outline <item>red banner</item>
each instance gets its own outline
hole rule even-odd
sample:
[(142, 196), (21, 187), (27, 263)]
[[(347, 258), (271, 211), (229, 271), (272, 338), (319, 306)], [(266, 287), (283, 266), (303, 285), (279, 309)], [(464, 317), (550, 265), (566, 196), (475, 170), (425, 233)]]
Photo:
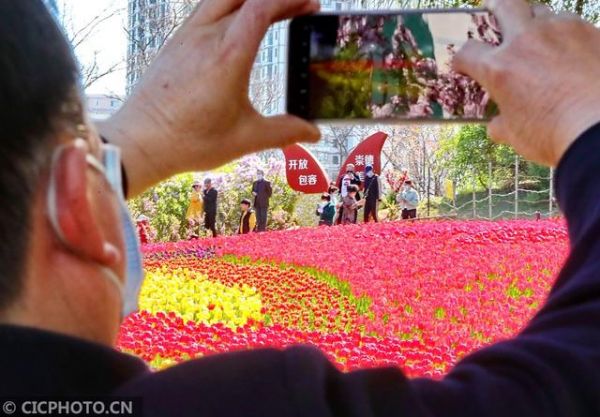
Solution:
[(295, 144), (282, 149), (286, 160), (286, 176), (289, 185), (293, 190), (307, 194), (313, 194), (327, 192), (329, 187), (329, 178), (320, 164), (312, 154), (307, 149), (300, 145)]
[(375, 174), (381, 174), (381, 154), (384, 144), (388, 137), (387, 133), (381, 132), (377, 132), (364, 140), (353, 149), (346, 161), (341, 167), (338, 177), (338, 183), (346, 172), (346, 166), (352, 163), (355, 167), (355, 171), (364, 182), (364, 172), (367, 165), (373, 166)]

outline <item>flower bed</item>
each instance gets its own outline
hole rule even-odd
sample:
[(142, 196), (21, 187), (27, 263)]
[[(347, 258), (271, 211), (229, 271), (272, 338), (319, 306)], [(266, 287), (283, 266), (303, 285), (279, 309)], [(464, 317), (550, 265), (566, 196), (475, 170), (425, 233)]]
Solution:
[(566, 231), (561, 221), (543, 221), (390, 223), (371, 225), (303, 229), (145, 247), (146, 267), (151, 279), (145, 284), (141, 306), (148, 310), (131, 316), (124, 322), (119, 342), (122, 349), (133, 352), (159, 368), (189, 358), (244, 348), (283, 347), (298, 343), (318, 346), (342, 369), (347, 370), (370, 366), (397, 364), (412, 376), (440, 376), (465, 354), (488, 343), (514, 335), (538, 311), (568, 250)]

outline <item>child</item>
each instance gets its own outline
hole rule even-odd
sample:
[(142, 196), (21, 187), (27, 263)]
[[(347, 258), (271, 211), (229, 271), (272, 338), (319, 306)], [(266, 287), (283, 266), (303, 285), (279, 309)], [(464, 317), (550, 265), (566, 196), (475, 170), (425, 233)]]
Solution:
[(356, 222), (357, 210), (362, 204), (356, 200), (356, 196), (358, 191), (358, 187), (354, 184), (350, 184), (347, 188), (347, 192), (346, 196), (342, 198), (342, 215), (341, 224), (353, 224)]
[(317, 213), (320, 217), (319, 226), (323, 225), (332, 226), (336, 212), (335, 204), (331, 201), (331, 197), (329, 193), (324, 193), (321, 197), (321, 202), (317, 209)]
[(255, 231), (256, 223), (256, 216), (254, 211), (251, 207), (251, 201), (248, 199), (243, 199), (241, 202), (241, 212), (242, 210), (238, 232), (240, 234), (247, 234), (251, 232)]

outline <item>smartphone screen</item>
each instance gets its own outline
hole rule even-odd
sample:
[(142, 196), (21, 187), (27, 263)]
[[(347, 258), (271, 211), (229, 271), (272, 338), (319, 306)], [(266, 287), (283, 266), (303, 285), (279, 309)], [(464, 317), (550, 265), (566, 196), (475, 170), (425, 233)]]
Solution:
[(471, 37), (497, 46), (501, 41), (501, 34), (495, 18), (487, 10), (462, 10), (442, 11), (411, 11), (388, 13), (383, 12), (363, 14), (321, 14), (296, 18), (291, 22), (288, 73), (287, 112), (311, 120), (351, 120), (355, 119), (384, 120), (481, 121), (488, 120), (497, 113), (497, 107), (477, 82), (452, 70), (451, 61), (457, 50)]

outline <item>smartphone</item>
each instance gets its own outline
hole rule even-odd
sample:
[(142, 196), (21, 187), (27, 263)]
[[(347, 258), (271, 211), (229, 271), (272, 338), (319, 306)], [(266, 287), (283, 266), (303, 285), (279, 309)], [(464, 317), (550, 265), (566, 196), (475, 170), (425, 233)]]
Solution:
[(287, 80), (287, 112), (312, 121), (395, 122), (419, 120), (437, 122), (446, 121), (485, 122), (497, 114), (497, 107), (480, 85), (470, 78), (451, 69), (452, 58), (458, 49), (471, 37), (498, 46), (502, 40), (498, 24), (492, 13), (481, 9), (449, 9), (443, 10), (421, 10), (325, 13), (294, 18), (290, 23)]

